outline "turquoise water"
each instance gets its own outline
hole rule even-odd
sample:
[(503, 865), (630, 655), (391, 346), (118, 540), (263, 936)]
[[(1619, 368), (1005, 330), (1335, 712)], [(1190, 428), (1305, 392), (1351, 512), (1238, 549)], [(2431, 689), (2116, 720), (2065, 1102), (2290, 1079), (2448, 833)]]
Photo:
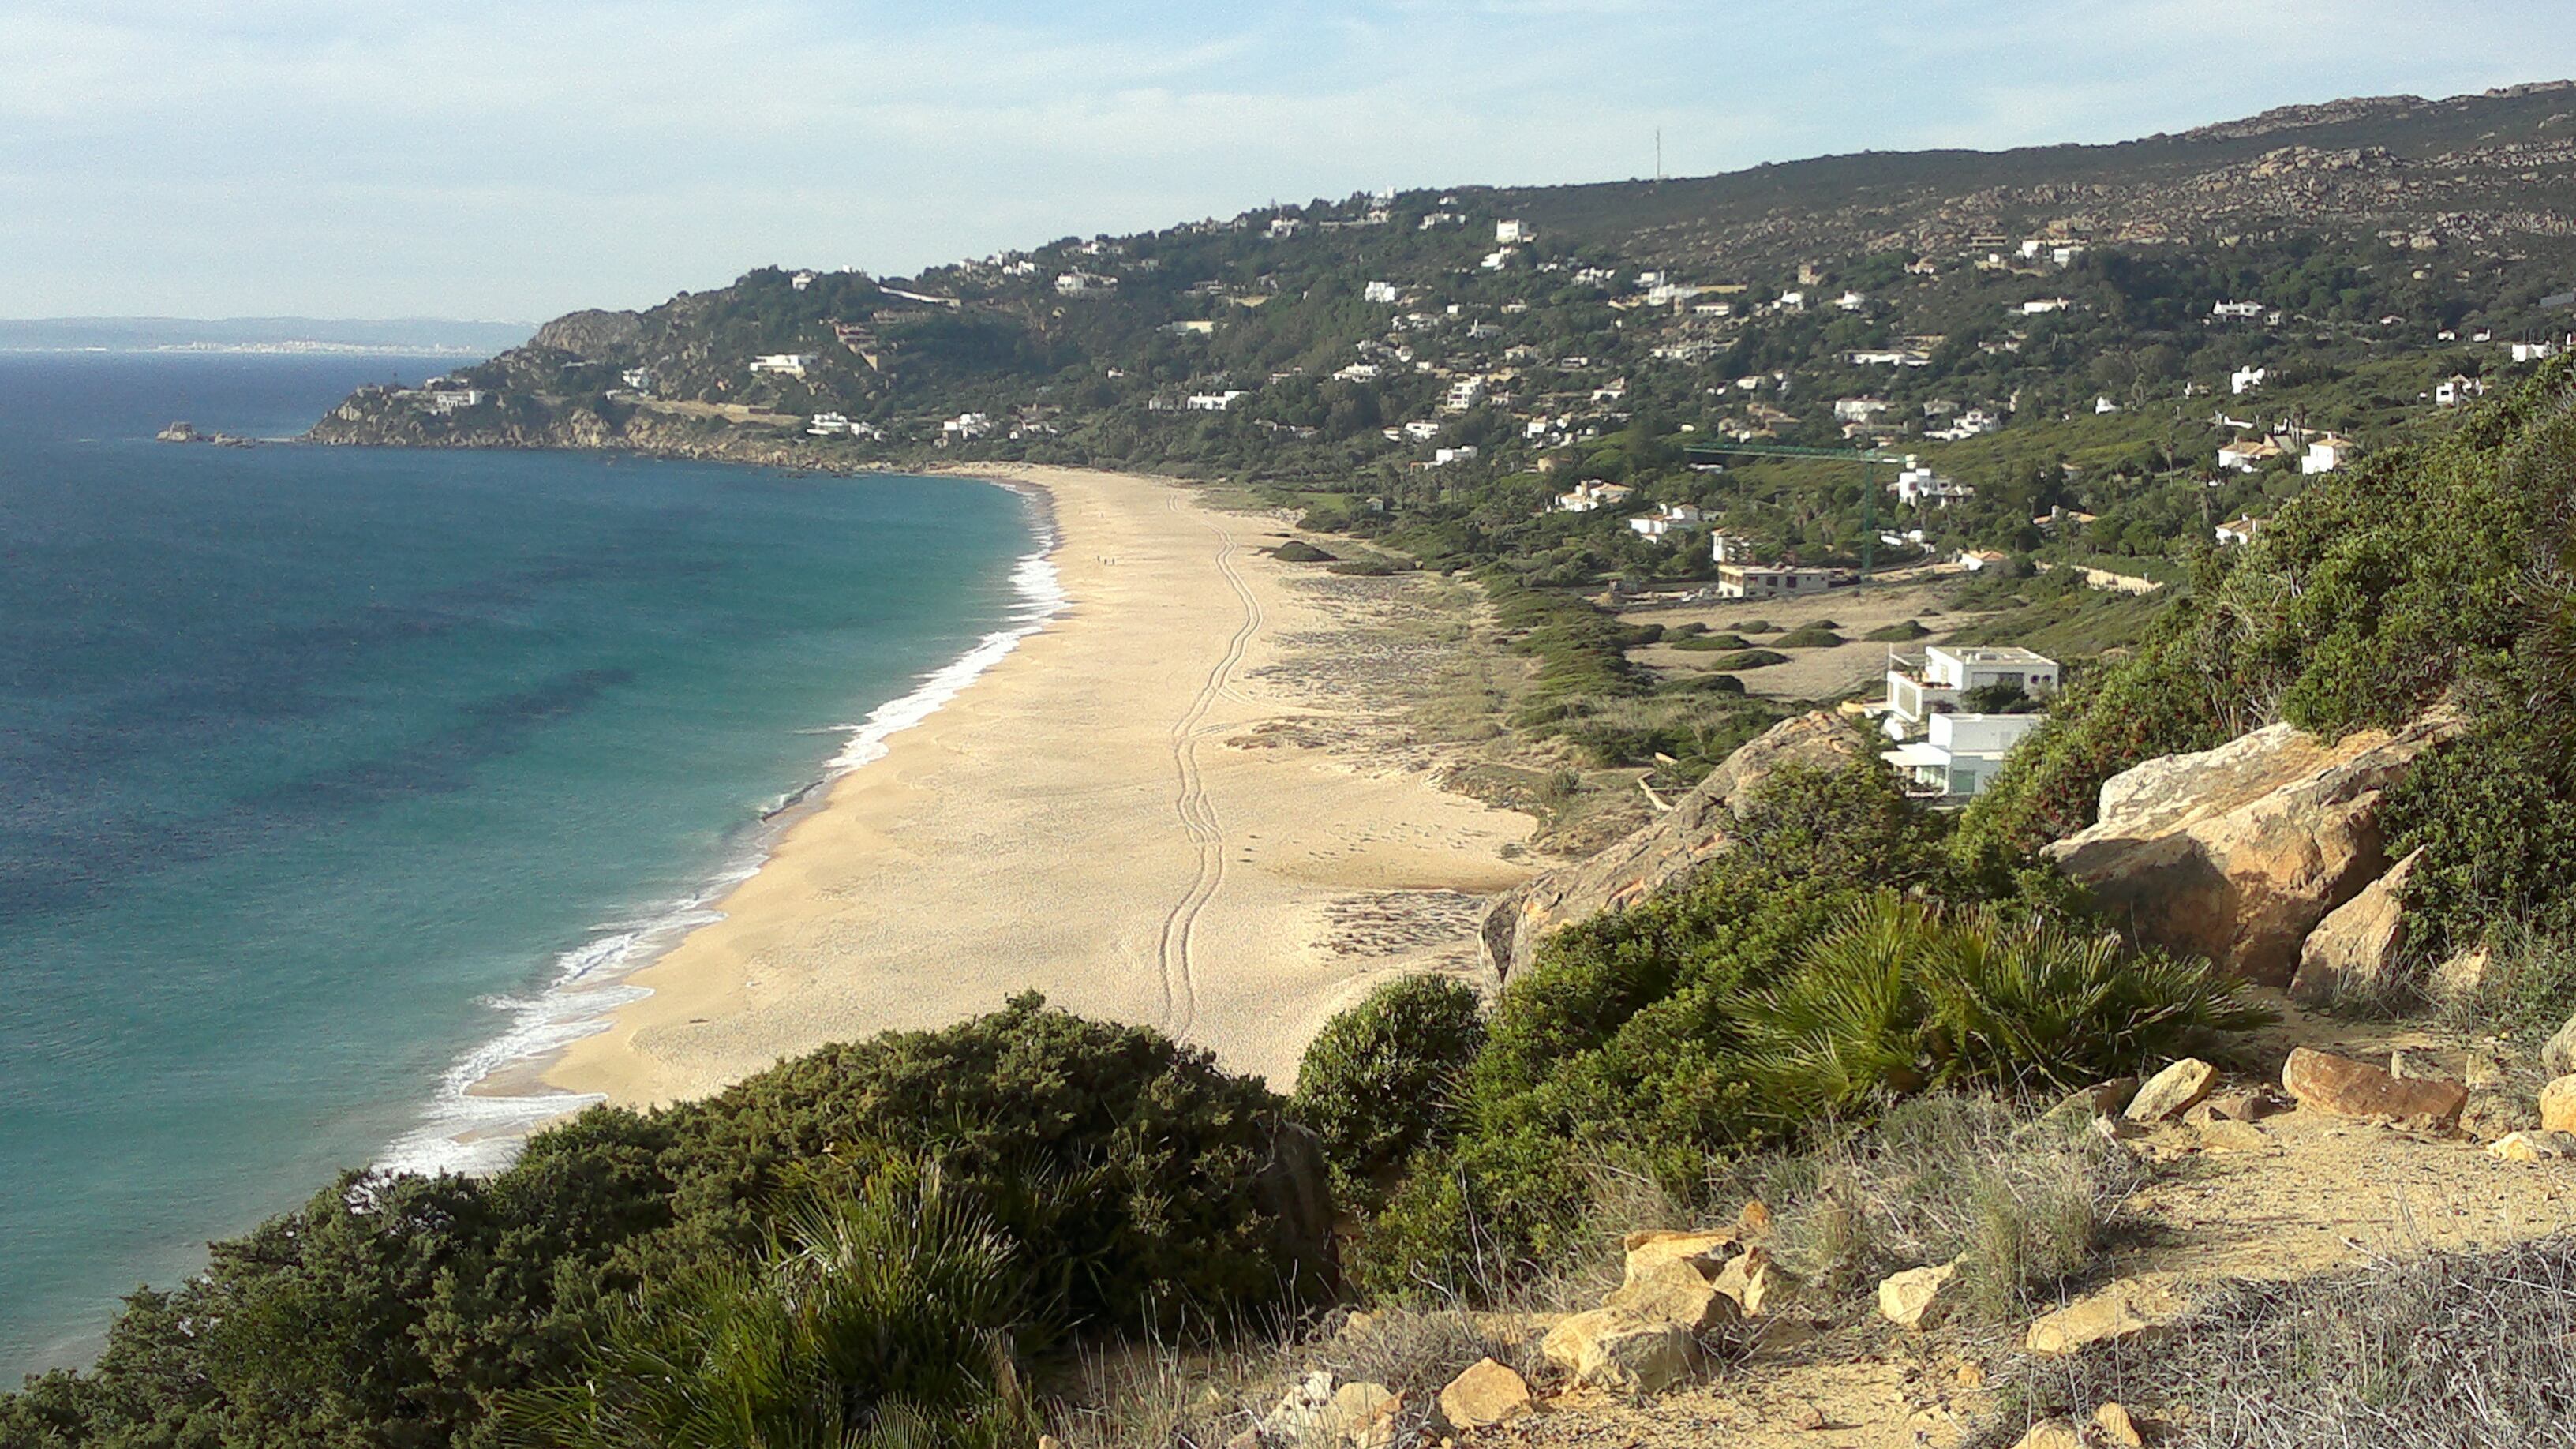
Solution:
[(0, 357), (0, 1093), (0, 1375), (86, 1357), (122, 1293), (195, 1271), (204, 1243), (299, 1202), (348, 1165), (463, 1161), (448, 1142), (466, 1068), (561, 1035), (563, 977), (609, 970), (758, 854), (764, 812), (832, 768), (872, 710), (911, 718), (924, 679), (977, 650), (989, 658), (1026, 627), (1044, 570), (1027, 562), (1040, 523), (1019, 496), (967, 480), (801, 478), (748, 469), (565, 455), (174, 446), (150, 441), (172, 419), (250, 436), (296, 433), (356, 383), (440, 369), (383, 359)]

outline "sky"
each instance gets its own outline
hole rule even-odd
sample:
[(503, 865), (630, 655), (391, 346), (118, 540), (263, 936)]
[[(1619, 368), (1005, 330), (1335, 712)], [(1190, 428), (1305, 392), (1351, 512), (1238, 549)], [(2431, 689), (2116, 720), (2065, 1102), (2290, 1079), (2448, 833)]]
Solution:
[(1071, 235), (1118, 233), (1380, 187), (1582, 182), (1652, 175), (1658, 128), (1672, 176), (1852, 150), (2115, 141), (2343, 95), (2446, 94), (2576, 75), (2576, 0), (2491, 0), (2435, 8), (2416, 0), (1701, 0), (1395, 0), (1385, 3), (772, 0), (445, 0), (382, 6), (335, 0), (81, 0), (77, 5), (0, 0), (0, 318), (88, 315), (439, 317), (532, 321), (586, 306), (642, 306), (767, 265), (862, 268), (882, 276)]

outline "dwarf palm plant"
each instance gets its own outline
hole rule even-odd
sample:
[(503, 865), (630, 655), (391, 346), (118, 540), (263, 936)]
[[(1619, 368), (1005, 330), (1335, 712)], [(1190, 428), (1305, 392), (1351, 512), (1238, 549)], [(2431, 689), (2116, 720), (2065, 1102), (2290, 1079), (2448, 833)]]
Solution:
[(1009, 1332), (1018, 1314), (1009, 1241), (946, 1188), (938, 1168), (896, 1158), (843, 1195), (809, 1198), (784, 1214), (762, 1262), (703, 1261), (680, 1270), (613, 1312), (579, 1383), (519, 1400), (515, 1419), (527, 1441), (579, 1449), (635, 1449), (684, 1444), (706, 1449), (975, 1449), (1029, 1441), (1034, 1423), (1013, 1375)]

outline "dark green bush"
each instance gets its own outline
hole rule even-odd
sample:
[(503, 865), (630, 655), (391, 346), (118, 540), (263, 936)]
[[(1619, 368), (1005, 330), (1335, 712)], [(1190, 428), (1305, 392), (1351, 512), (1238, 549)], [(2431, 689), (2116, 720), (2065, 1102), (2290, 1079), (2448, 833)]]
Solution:
[(1472, 986), (1451, 977), (1413, 976), (1386, 983), (1327, 1023), (1305, 1050), (1289, 1109), (1291, 1117), (1317, 1134), (1334, 1174), (1337, 1193), (1354, 1202), (1375, 1202), (1393, 1171), (1421, 1148), (1447, 1141), (1454, 1123), (1457, 1079), (1486, 1039), (1480, 998)]
[(1848, 641), (1824, 624), (1810, 624), (1788, 633), (1771, 642), (1771, 647), (1777, 649), (1803, 649), (1836, 647)]
[(1766, 649), (1749, 649), (1730, 654), (1712, 662), (1710, 667), (1721, 672), (1739, 672), (1763, 668), (1787, 662), (1789, 656)]
[(1906, 620), (1870, 631), (1863, 636), (1865, 640), (1872, 642), (1907, 642), (1927, 637), (1932, 631), (1916, 620)]
[(1283, 561), (1297, 563), (1329, 563), (1337, 560), (1337, 555), (1303, 540), (1291, 538), (1271, 549), (1273, 556)]
[(1676, 648), (1693, 651), (1715, 651), (1740, 650), (1748, 647), (1746, 642), (1740, 635), (1733, 633), (1701, 633), (1681, 638), (1668, 638), (1665, 642)]

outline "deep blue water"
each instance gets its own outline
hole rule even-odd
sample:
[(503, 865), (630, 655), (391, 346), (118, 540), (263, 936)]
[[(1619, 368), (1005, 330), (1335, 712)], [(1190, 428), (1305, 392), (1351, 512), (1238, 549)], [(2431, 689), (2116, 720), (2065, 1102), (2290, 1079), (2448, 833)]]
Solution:
[(0, 356), (0, 1375), (86, 1357), (122, 1293), (196, 1271), (204, 1243), (290, 1206), (419, 1129), (460, 1058), (527, 1020), (561, 971), (695, 895), (758, 847), (760, 812), (824, 771), (854, 723), (1000, 630), (1024, 607), (1011, 575), (1035, 537), (1028, 507), (1007, 491), (962, 480), (801, 478), (748, 469), (564, 455), (165, 445), (150, 436), (172, 419), (246, 435), (295, 434), (358, 382), (422, 376), (440, 364), (347, 358)]

